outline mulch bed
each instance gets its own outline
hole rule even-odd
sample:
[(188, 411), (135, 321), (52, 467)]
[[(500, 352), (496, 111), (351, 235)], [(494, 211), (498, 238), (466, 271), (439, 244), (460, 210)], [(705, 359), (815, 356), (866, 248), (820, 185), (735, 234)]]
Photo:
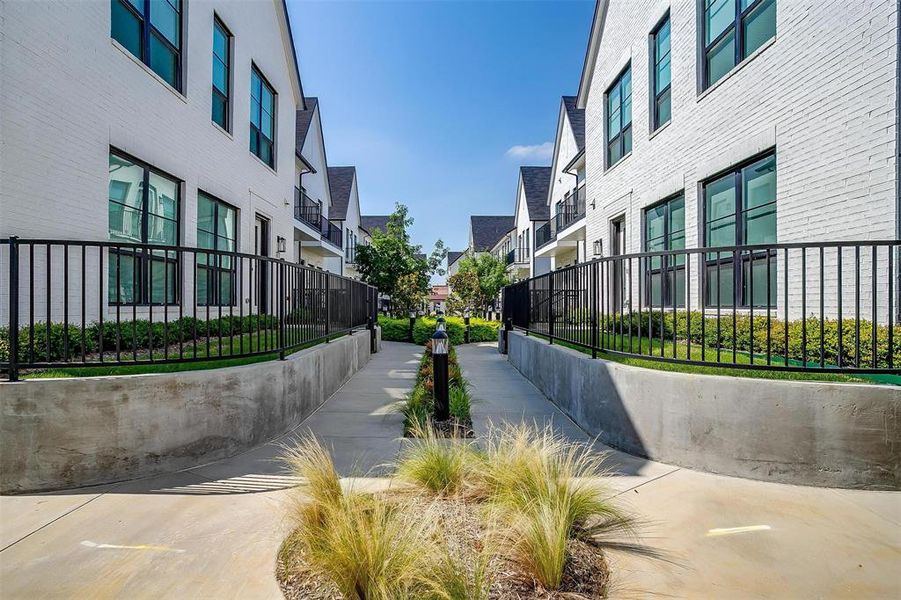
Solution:
[[(493, 600), (571, 600), (575, 598), (606, 598), (609, 584), (609, 567), (602, 550), (592, 545), (573, 539), (569, 547), (570, 558), (565, 567), (561, 589), (553, 591), (544, 589), (501, 555), (493, 559), (489, 567), (492, 584), (488, 595)], [(486, 533), (481, 520), (482, 509), (480, 505), (453, 498), (438, 498), (403, 495), (404, 499), (424, 507), (436, 502), (441, 516), (441, 530), (454, 554), (464, 559), (464, 563), (470, 563), (485, 542)], [(302, 551), (292, 543), (293, 533), (284, 543), (280, 552), (276, 573), (279, 584), (286, 598), (290, 600), (342, 600), (342, 596), (332, 584), (312, 573), (305, 562)]]
[[(471, 439), (475, 437), (471, 418), (460, 419), (452, 418), (445, 421), (432, 421), (434, 432), (440, 437), (451, 439)], [(405, 429), (404, 433), (404, 437), (409, 438), (417, 437), (409, 430)]]

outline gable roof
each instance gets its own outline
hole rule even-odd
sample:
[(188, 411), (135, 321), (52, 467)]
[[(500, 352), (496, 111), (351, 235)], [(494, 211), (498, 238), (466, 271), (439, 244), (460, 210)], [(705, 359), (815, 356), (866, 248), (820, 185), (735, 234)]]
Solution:
[(314, 113), (318, 103), (318, 98), (314, 97), (305, 97), (306, 110), (297, 109), (296, 114), (295, 141), (296, 145), (296, 153), (300, 156), (306, 137), (309, 131), (314, 117)]
[(573, 96), (564, 96), (563, 101), (570, 125), (579, 151), (585, 150), (585, 110), (577, 107), (577, 98)]
[(367, 216), (361, 216), (361, 225), (367, 232), (372, 233), (376, 229), (380, 229), (383, 233), (387, 233), (387, 224), (390, 217), (387, 215), (371, 215)]
[(502, 237), (514, 228), (515, 224), (515, 216), (477, 216), (473, 215), (471, 218), (471, 232), (474, 251), (479, 252), (489, 251)]
[(447, 256), (447, 262), (448, 268), (461, 257), (466, 253), (464, 252), (448, 251)]
[(303, 108), (305, 103), (298, 59), (290, 19), (288, 13), (287, 0), (274, 0), (277, 8), (278, 15), (282, 20), (284, 27), (280, 30), (288, 36), (282, 35), (283, 46), (288, 46), (285, 51), (290, 50), (290, 56), (293, 65), (292, 76), (293, 74), (292, 83), (296, 83), (295, 96), (299, 101), (301, 108)]
[(329, 212), (329, 219), (342, 221), (346, 219), (347, 211), (350, 201), (351, 192), (356, 173), (355, 175), (355, 166), (344, 166), (340, 167), (327, 167), (329, 186), (332, 203)]
[(552, 167), (522, 166), (520, 170), (524, 193), (526, 200), (529, 219), (534, 221), (550, 219), (550, 212), (547, 200), (552, 173)]
[(606, 18), (608, 6), (608, 0), (596, 0), (596, 4), (591, 26), (584, 60), (582, 70), (577, 98), (577, 106), (584, 109), (587, 103), (587, 98), (590, 85), (597, 61), (604, 25)]

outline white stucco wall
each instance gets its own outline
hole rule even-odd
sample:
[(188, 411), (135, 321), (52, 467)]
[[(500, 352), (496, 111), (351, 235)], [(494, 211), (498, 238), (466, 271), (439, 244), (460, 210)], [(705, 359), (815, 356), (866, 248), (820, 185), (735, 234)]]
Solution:
[[(776, 37), (706, 92), (698, 92), (698, 3), (694, 0), (610, 0), (595, 70), (590, 75), (586, 111), (587, 179), (587, 243), (600, 238), (609, 249), (609, 219), (625, 213), (627, 250), (640, 251), (642, 209), (682, 189), (685, 196), (686, 246), (698, 247), (700, 181), (762, 151), (775, 147), (777, 164), (777, 236), (779, 242), (895, 239), (898, 215), (896, 211), (898, 10), (895, 0), (778, 0)], [(632, 69), (633, 154), (605, 172), (604, 92), (630, 60)], [(668, 9), (671, 13), (672, 121), (653, 135), (649, 120), (649, 34)], [(792, 318), (799, 316), (800, 254), (790, 256)], [(838, 292), (833, 276), (826, 283), (827, 311), (834, 306)], [(846, 302), (853, 302), (853, 272), (849, 269), (842, 292)], [(886, 312), (887, 279), (879, 279), (880, 313)], [(819, 303), (818, 290), (808, 283), (808, 307)], [(867, 283), (862, 290), (862, 311), (868, 311), (871, 298)], [(808, 278), (818, 277), (818, 260), (808, 260)], [(696, 305), (698, 282), (696, 268), (692, 274), (692, 305)], [(861, 273), (865, 283), (870, 272), (868, 250)], [(784, 289), (780, 272), (778, 293), (781, 317)], [(826, 257), (827, 268), (834, 272), (834, 252)], [(887, 258), (884, 249), (878, 261), (883, 275)], [(853, 252), (847, 252), (843, 259), (853, 266)]]

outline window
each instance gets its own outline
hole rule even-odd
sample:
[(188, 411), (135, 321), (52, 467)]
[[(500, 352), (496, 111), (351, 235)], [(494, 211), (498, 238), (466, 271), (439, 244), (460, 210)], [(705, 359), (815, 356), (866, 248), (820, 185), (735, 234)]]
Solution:
[(630, 152), (632, 148), (631, 103), (631, 69), (628, 65), (608, 90), (605, 95), (607, 112), (607, 167), (612, 166)]
[(231, 35), (218, 18), (214, 18), (213, 37), (212, 82), (212, 120), (226, 131), (231, 131), (230, 115), (231, 65)]
[[(704, 246), (727, 246), (773, 244), (777, 242), (776, 227), (776, 161), (774, 153), (731, 171), (705, 183), (703, 187), (704, 209)], [(706, 253), (707, 305), (732, 306), (734, 302), (741, 307), (774, 305), (777, 296), (775, 250), (762, 249), (753, 251)]]
[(146, 64), (167, 83), (177, 90), (182, 91), (181, 56), (182, 39), (181, 6), (180, 0), (111, 0), (111, 36), (136, 57)]
[[(233, 306), (236, 295), (236, 271), (235, 258), (226, 254), (198, 252), (196, 261), (197, 269), (197, 305)], [(235, 208), (202, 192), (198, 192), (197, 231), (197, 248), (232, 252), (236, 251), (237, 212)]]
[(356, 234), (352, 230), (351, 228), (346, 228), (345, 241), (345, 261), (348, 263), (354, 263), (355, 259), (357, 240)]
[[(111, 151), (109, 157), (108, 225), (110, 241), (134, 244), (151, 244), (176, 247), (179, 237), (179, 182), (135, 160)], [(108, 299), (111, 304), (171, 304), (177, 302), (178, 272), (177, 254), (173, 251), (135, 247), (111, 248), (109, 255)]]
[(274, 149), (274, 126), (275, 104), (275, 92), (254, 65), (251, 75), (251, 112), (250, 135), (250, 151), (273, 169), (275, 164)]
[(704, 0), (704, 6), (702, 24), (704, 39), (704, 50), (702, 64), (704, 75), (703, 88), (705, 89), (718, 81), (740, 62), (749, 56), (767, 41), (776, 35), (776, 0)]
[(652, 45), (653, 67), (651, 87), (653, 92), (651, 112), (652, 116), (652, 132), (671, 120), (671, 81), (670, 48), (670, 18), (668, 14), (652, 34), (651, 39)]
[[(644, 234), (644, 251), (653, 252), (685, 249), (685, 208), (684, 195), (680, 194), (644, 210), (645, 229)], [(645, 304), (652, 306), (673, 306), (674, 298), (677, 306), (685, 306), (685, 264), (686, 256), (681, 254), (647, 257), (645, 264)]]

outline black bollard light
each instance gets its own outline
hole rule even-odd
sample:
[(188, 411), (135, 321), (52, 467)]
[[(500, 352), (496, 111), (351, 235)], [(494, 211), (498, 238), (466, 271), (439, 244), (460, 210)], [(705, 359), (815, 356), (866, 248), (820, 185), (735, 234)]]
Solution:
[(409, 342), (412, 343), (414, 342), (414, 329), (416, 317), (416, 312), (411, 310), (409, 313), (409, 329), (408, 334)]
[(446, 331), (446, 324), (444, 316), (442, 311), (438, 311), (436, 321), (436, 330)]
[(470, 344), (470, 313), (468, 309), (464, 311), (465, 338), (465, 343)]
[(440, 422), (449, 420), (449, 384), (448, 365), (449, 339), (445, 331), (438, 328), (432, 337), (433, 381), (434, 419)]

